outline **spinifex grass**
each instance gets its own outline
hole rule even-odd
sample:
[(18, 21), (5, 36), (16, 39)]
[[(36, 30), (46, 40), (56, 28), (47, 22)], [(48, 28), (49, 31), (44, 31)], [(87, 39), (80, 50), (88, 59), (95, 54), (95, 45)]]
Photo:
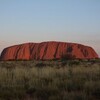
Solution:
[[(100, 65), (99, 61), (95, 62), (91, 61), (42, 61), (44, 62), (40, 61), (38, 62), (36, 61), (10, 61), (6, 62), (0, 62), (0, 100), (99, 100), (100, 98)], [(43, 66), (40, 65), (42, 64)]]

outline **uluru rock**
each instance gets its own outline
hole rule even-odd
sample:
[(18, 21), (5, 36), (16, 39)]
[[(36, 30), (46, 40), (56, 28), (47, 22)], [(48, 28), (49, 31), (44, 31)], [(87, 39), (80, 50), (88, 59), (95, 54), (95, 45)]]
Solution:
[(57, 59), (61, 59), (63, 57), (69, 57), (69, 56), (75, 59), (89, 59), (98, 58), (98, 55), (97, 54), (92, 47), (87, 46), (79, 44), (73, 43), (59, 42), (55, 42), (51, 41), (51, 42), (34, 43), (27, 43), (13, 46), (5, 48), (2, 52), (1, 55), (1, 60), (46, 60)]

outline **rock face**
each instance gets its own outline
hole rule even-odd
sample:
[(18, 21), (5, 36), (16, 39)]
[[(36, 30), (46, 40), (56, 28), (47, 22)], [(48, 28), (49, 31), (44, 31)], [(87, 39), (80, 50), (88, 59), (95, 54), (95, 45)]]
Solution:
[(51, 41), (51, 42), (34, 43), (28, 43), (12, 46), (4, 49), (1, 54), (1, 60), (45, 60), (56, 59), (60, 59), (64, 57), (68, 58), (68, 57), (73, 59), (77, 58), (76, 59), (78, 58), (79, 59), (89, 59), (98, 58), (98, 56), (96, 52), (90, 47), (79, 44), (73, 43), (59, 42), (55, 42)]

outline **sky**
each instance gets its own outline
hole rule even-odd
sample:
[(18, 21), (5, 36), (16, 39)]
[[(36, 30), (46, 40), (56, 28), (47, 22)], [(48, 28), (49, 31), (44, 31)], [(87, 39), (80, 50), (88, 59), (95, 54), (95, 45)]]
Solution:
[(58, 41), (69, 42), (78, 43), (86, 45), (93, 47), (100, 57), (100, 0), (0, 0), (0, 52), (6, 47), (17, 44), (20, 44), (29, 42), (33, 42), (52, 41)]

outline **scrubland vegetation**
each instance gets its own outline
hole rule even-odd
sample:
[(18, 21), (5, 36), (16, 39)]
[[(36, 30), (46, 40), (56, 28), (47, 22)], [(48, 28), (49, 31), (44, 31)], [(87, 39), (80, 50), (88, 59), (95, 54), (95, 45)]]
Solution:
[(55, 61), (1, 61), (0, 64), (0, 100), (100, 100), (100, 59), (96, 59), (98, 60), (67, 60), (59, 61), (61, 60)]

